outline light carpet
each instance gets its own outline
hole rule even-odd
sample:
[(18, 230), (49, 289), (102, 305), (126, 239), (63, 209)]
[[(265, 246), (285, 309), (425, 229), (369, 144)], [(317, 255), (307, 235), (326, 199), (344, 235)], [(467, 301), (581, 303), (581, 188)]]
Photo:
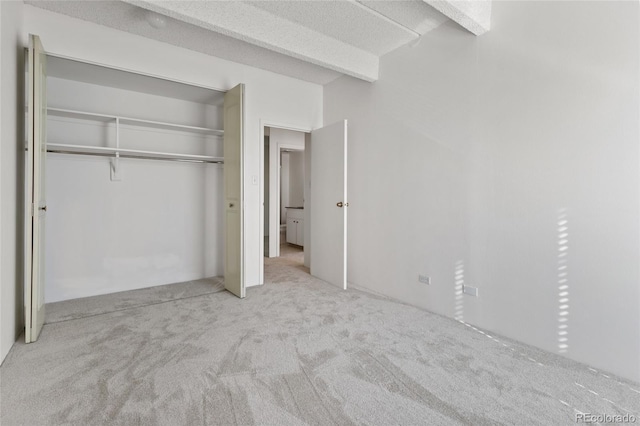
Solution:
[(0, 369), (0, 424), (5, 425), (254, 425), (348, 425), (357, 424), (380, 425), (550, 425), (575, 424), (576, 412), (640, 415), (640, 386), (569, 360), (401, 303), (356, 290), (343, 291), (312, 277), (300, 263), (301, 254), (270, 260), (265, 267), (266, 285), (249, 289), (243, 301), (226, 292), (219, 292), (219, 280), (210, 281), (210, 287), (189, 283), (131, 294), (110, 295), (89, 300), (81, 299), (59, 305), (54, 321), (45, 325), (39, 341), (33, 344), (16, 343)]

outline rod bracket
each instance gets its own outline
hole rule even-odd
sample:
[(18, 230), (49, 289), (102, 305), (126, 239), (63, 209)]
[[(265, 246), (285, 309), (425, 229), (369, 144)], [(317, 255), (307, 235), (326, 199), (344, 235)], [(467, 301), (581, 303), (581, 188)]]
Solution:
[(116, 153), (116, 155), (114, 158), (110, 159), (110, 177), (111, 181), (122, 181), (122, 171), (120, 161), (119, 153)]

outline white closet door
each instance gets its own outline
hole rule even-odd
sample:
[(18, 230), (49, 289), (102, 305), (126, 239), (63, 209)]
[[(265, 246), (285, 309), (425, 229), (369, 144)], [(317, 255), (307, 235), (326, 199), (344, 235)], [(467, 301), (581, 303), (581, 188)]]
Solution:
[(345, 120), (311, 132), (311, 180), (310, 184), (311, 200), (311, 209), (310, 213), (311, 223), (311, 253), (310, 274), (344, 289), (347, 288), (347, 133), (347, 121)]
[(44, 297), (44, 249), (46, 206), (45, 175), (46, 147), (46, 54), (38, 37), (31, 34), (29, 38), (28, 113), (28, 140), (26, 166), (25, 244), (25, 343), (36, 342), (44, 323), (45, 310)]
[(242, 164), (243, 150), (243, 107), (244, 85), (240, 84), (227, 92), (224, 98), (224, 188), (225, 210), (225, 245), (224, 268), (225, 288), (235, 295), (241, 298), (245, 298), (243, 238), (243, 168)]

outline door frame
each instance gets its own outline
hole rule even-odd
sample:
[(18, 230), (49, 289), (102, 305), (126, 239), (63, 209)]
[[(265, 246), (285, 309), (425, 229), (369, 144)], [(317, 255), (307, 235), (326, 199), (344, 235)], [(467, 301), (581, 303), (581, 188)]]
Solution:
[[(264, 171), (265, 152), (264, 147), (265, 127), (287, 130), (310, 134), (313, 129), (302, 125), (298, 125), (279, 122), (274, 120), (260, 119), (259, 122), (260, 148), (259, 161), (259, 190), (260, 194), (259, 249), (260, 260), (259, 265), (259, 285), (264, 285), (264, 279), (264, 204), (265, 200), (264, 195), (265, 188)], [(275, 256), (269, 257), (279, 257), (280, 231), (276, 235), (277, 241)], [(291, 149), (299, 149), (301, 148), (284, 144), (279, 144), (278, 149), (280, 153), (280, 148)], [(276, 185), (278, 197), (280, 193), (280, 174), (277, 173)], [(279, 155), (277, 161), (278, 171), (280, 164)], [(278, 224), (279, 223), (280, 213), (277, 213)], [(270, 221), (274, 221), (270, 214)], [(272, 181), (269, 185), (272, 186)]]

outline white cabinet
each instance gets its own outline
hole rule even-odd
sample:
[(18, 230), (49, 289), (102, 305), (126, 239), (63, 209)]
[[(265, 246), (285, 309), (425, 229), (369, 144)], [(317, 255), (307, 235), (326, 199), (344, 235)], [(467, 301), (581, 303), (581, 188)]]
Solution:
[(304, 245), (304, 230), (303, 209), (297, 209), (287, 208), (286, 233), (286, 242), (297, 245), (302, 246)]
[(296, 244), (297, 240), (297, 236), (296, 219), (290, 218), (288, 218), (286, 222), (286, 241), (287, 243)]

